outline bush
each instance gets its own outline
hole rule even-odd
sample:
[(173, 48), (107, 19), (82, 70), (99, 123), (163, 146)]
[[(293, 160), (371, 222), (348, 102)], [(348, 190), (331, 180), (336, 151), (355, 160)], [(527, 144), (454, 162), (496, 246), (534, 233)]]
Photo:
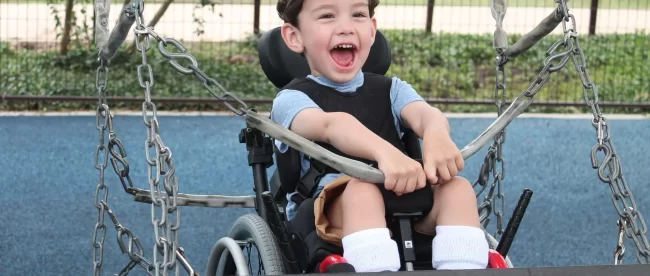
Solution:
[[(492, 35), (430, 34), (419, 31), (390, 31), (383, 31), (391, 42), (393, 54), (393, 64), (388, 74), (398, 76), (411, 84), (423, 97), (434, 98), (470, 100), (493, 100), (495, 81), (495, 52), (492, 47)], [(71, 49), (67, 55), (61, 56), (54, 51), (16, 50), (4, 43), (0, 47), (2, 58), (0, 62), (0, 91), (6, 95), (28, 95), (51, 96), (60, 95), (96, 97), (95, 87), (96, 53), (92, 49), (80, 48)], [(625, 34), (621, 35), (580, 36), (581, 45), (587, 58), (587, 64), (591, 77), (598, 86), (600, 102), (650, 102), (650, 61), (649, 57), (650, 37), (642, 34)], [(240, 97), (244, 98), (269, 99), (273, 98), (277, 90), (265, 77), (258, 63), (255, 37), (244, 41), (227, 43), (209, 43), (187, 44), (188, 51), (196, 57), (202, 70)], [(153, 43), (147, 59), (154, 69), (154, 97), (211, 97), (196, 77), (179, 74), (158, 51)], [(543, 65), (547, 50), (560, 36), (549, 36), (527, 52), (506, 65), (509, 101), (524, 91), (537, 76)], [(139, 53), (127, 54), (121, 50), (109, 63), (109, 96), (142, 97), (143, 92), (138, 83), (136, 68), (142, 62)], [(541, 101), (578, 102), (584, 101), (581, 81), (570, 61), (563, 70), (554, 74), (536, 98)], [(72, 108), (76, 109), (93, 108), (94, 104), (64, 103), (46, 103), (48, 109)], [(494, 111), (494, 106), (479, 106), (455, 105), (447, 110), (466, 111)], [(27, 105), (3, 104), (2, 109), (31, 108), (44, 108), (39, 104), (31, 107)], [(511, 46), (519, 37), (512, 34), (509, 38)], [(139, 108), (139, 104), (131, 105), (122, 104), (123, 107)], [(188, 108), (183, 104), (172, 108)], [(191, 108), (216, 108), (195, 106)], [(562, 111), (571, 111), (563, 107)]]

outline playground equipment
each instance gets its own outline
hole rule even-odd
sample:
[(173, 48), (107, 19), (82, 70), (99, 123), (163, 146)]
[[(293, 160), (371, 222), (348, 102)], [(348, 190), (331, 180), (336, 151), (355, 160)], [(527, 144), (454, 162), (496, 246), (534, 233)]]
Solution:
[[(186, 259), (178, 241), (179, 230), (181, 225), (180, 206), (227, 207), (256, 208), (257, 214), (244, 215), (236, 221), (229, 236), (218, 241), (210, 257), (206, 274), (234, 274), (247, 275), (252, 272), (241, 249), (253, 245), (259, 248), (260, 260), (266, 274), (305, 273), (317, 271), (322, 263), (333, 261), (326, 257), (311, 264), (295, 251), (302, 241), (286, 228), (281, 210), (282, 204), (277, 176), (271, 177), (270, 184), (265, 170), (273, 164), (272, 139), (277, 139), (304, 153), (353, 177), (370, 182), (383, 183), (383, 173), (369, 166), (331, 153), (260, 115), (200, 69), (197, 61), (179, 41), (160, 36), (143, 23), (144, 0), (133, 0), (125, 6), (116, 27), (110, 32), (107, 28), (110, 0), (95, 0), (96, 38), (99, 61), (95, 84), (98, 95), (96, 122), (99, 138), (94, 161), (100, 179), (96, 188), (95, 203), (98, 213), (93, 239), (94, 275), (101, 275), (103, 268), (103, 246), (106, 234), (105, 214), (109, 215), (117, 231), (117, 241), (123, 253), (128, 255), (129, 261), (118, 275), (125, 275), (139, 265), (150, 275), (179, 275), (181, 266), (189, 275), (199, 275)], [(620, 265), (625, 252), (624, 235), (633, 240), (638, 250), (637, 259), (640, 264), (650, 264), (650, 246), (646, 237), (647, 226), (626, 183), (617, 153), (612, 142), (607, 122), (598, 105), (598, 92), (587, 71), (586, 61), (578, 40), (575, 18), (569, 11), (568, 0), (555, 0), (558, 7), (534, 29), (510, 47), (502, 24), (506, 11), (506, 0), (493, 0), (490, 6), (495, 20), (494, 47), (497, 53), (495, 99), (498, 117), (485, 131), (460, 151), (466, 160), (492, 141), (475, 185), (478, 197), (487, 189), (488, 193), (479, 207), (481, 221), (486, 229), (492, 213), (496, 216), (497, 228), (495, 235), (485, 234), (492, 248), (491, 268), (513, 267), (506, 255), (531, 194), (526, 190), (508, 226), (504, 229), (505, 197), (502, 191), (504, 160), (502, 152), (506, 126), (526, 109), (553, 73), (559, 71), (572, 59), (583, 85), (585, 102), (593, 111), (592, 124), (596, 130), (597, 141), (592, 150), (592, 163), (602, 181), (611, 187), (613, 204), (620, 217), (618, 241), (614, 256), (614, 265)], [(180, 193), (171, 149), (164, 144), (159, 132), (160, 127), (155, 104), (150, 100), (154, 83), (153, 70), (146, 57), (151, 45), (151, 38), (156, 40), (161, 53), (179, 73), (194, 76), (233, 113), (244, 118), (247, 125), (239, 134), (240, 142), (246, 144), (255, 181), (255, 196), (192, 195)], [(141, 108), (147, 132), (145, 151), (148, 167), (148, 190), (138, 189), (130, 177), (126, 150), (117, 136), (112, 114), (105, 96), (108, 85), (108, 62), (126, 39), (134, 23), (135, 45), (142, 57), (142, 64), (137, 67), (137, 77), (146, 97)], [(119, 221), (108, 204), (108, 186), (103, 182), (110, 155), (111, 166), (119, 178), (126, 193), (133, 195), (135, 200), (150, 204), (155, 242), (152, 262), (145, 257), (145, 251), (138, 238)], [(505, 64), (532, 47), (561, 23), (564, 37), (552, 45), (538, 77), (505, 109), (506, 85)], [(575, 274), (606, 275), (621, 273), (628, 275), (649, 275), (650, 268), (646, 266), (570, 268), (563, 272)], [(417, 241), (402, 246), (403, 270), (414, 270), (417, 264), (411, 247), (418, 247)], [(415, 213), (402, 216), (394, 213), (403, 242), (409, 242), (410, 219)], [(538, 269), (534, 275), (556, 275), (558, 269)], [(513, 275), (530, 275), (531, 270), (511, 269)], [(489, 275), (474, 271), (457, 272), (453, 275)], [(180, 64), (181, 59), (192, 64), (186, 67)], [(452, 275), (440, 270), (438, 275)], [(598, 161), (599, 152), (606, 156)], [(167, 51), (170, 45), (178, 51)], [(261, 59), (265, 56), (260, 48)]]

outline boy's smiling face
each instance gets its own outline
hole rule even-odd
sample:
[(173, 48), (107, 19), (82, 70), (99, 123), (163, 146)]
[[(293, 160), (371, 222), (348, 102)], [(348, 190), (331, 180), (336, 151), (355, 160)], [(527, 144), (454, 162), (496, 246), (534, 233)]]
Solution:
[(366, 61), (371, 47), (374, 42), (376, 31), (376, 20), (370, 17), (368, 0), (305, 0), (298, 16), (298, 26), (293, 26), (286, 22), (282, 27), (282, 35), (288, 47), (298, 53), (304, 53), (309, 64), (313, 75), (326, 77), (332, 81), (341, 83), (352, 80), (357, 74)]

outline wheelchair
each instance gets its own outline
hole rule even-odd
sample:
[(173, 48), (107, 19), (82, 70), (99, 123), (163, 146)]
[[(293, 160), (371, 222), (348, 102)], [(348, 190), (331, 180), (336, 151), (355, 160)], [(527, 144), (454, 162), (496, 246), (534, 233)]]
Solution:
[[(230, 242), (225, 242), (220, 246), (215, 246), (209, 258), (205, 275), (227, 275), (257, 273), (268, 275), (291, 274), (307, 274), (338, 271), (325, 268), (333, 262), (337, 256), (343, 256), (342, 248), (324, 241), (316, 234), (313, 198), (305, 198), (299, 205), (296, 216), (288, 222), (284, 211), (287, 204), (287, 195), (299, 179), (300, 156), (298, 151), (291, 148), (286, 153), (280, 153), (274, 145), (273, 139), (249, 125), (239, 133), (239, 143), (246, 144), (249, 165), (253, 172), (256, 213), (243, 215), (235, 221), (227, 238)], [(401, 262), (401, 271), (433, 270), (431, 262), (431, 244), (433, 237), (413, 234), (412, 222), (431, 210), (433, 195), (429, 186), (400, 197), (383, 189), (383, 185), (378, 185), (383, 191), (386, 207), (386, 217), (387, 225), (398, 245)], [(263, 34), (259, 40), (258, 51), (261, 66), (266, 76), (276, 87), (281, 88), (295, 78), (307, 76), (310, 72), (307, 62), (302, 56), (291, 51), (285, 44), (278, 27)], [(378, 30), (376, 38), (362, 71), (385, 75), (391, 64), (391, 53), (389, 40)], [(489, 268), (513, 268), (510, 259), (496, 252), (499, 242), (485, 231), (487, 243), (491, 247)], [(406, 131), (401, 139), (404, 144), (410, 157), (421, 162), (420, 140), (412, 131)], [(242, 261), (240, 248), (247, 248), (257, 246), (258, 256), (248, 256), (247, 262)], [(277, 166), (269, 180), (266, 170), (274, 165), (274, 156), (289, 155), (277, 162)], [(258, 270), (253, 268), (254, 259), (257, 259)], [(337, 272), (351, 272), (345, 269)]]

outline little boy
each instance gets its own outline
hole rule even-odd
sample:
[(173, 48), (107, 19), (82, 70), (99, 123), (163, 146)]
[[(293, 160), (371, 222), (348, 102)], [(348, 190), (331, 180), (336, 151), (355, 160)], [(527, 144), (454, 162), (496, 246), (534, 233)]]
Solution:
[[(432, 267), (439, 270), (486, 268), (489, 248), (483, 231), (480, 227), (475, 193), (470, 183), (457, 175), (464, 168), (464, 161), (457, 147), (450, 137), (450, 129), (447, 119), (439, 110), (429, 105), (403, 80), (361, 72), (361, 68), (366, 61), (376, 33), (376, 20), (373, 15), (379, 0), (279, 0), (276, 9), (284, 22), (281, 32), (286, 45), (293, 51), (304, 55), (311, 69), (311, 75), (303, 79), (295, 80), (280, 91), (274, 101), (271, 116), (274, 121), (338, 154), (370, 164), (375, 163), (385, 176), (384, 187), (400, 195), (425, 187), (426, 181), (438, 184), (433, 186), (434, 204), (428, 215), (414, 224), (415, 230), (421, 234), (435, 235), (432, 244)], [(345, 258), (360, 272), (396, 271), (401, 267), (397, 244), (392, 240), (386, 225), (383, 198), (377, 184), (360, 181), (333, 171), (320, 179), (314, 197), (330, 187), (344, 185), (342, 192), (335, 197), (328, 197), (323, 214), (316, 214), (317, 222), (326, 220), (330, 228), (340, 229), (340, 239), (331, 241), (342, 245)], [(400, 140), (404, 127), (413, 130), (423, 141), (423, 165), (405, 155)], [(286, 215), (290, 221), (296, 213), (296, 203), (289, 201)], [(303, 175), (311, 165), (310, 160), (301, 154)], [(287, 146), (278, 140), (276, 145), (281, 152), (287, 151)]]

